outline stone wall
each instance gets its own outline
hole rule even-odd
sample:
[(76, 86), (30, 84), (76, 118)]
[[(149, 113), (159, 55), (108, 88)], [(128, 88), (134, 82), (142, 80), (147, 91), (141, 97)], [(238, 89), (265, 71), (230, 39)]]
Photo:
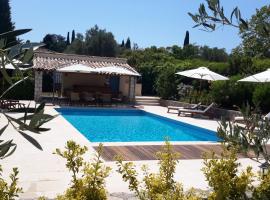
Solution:
[(135, 101), (135, 97), (136, 83), (136, 77), (131, 76), (130, 78), (129, 85), (129, 100), (130, 102), (134, 102)]
[[(224, 118), (228, 120), (230, 120), (234, 119), (235, 116), (241, 116), (241, 112), (232, 110), (229, 110), (217, 108), (212, 108), (208, 111), (216, 118), (219, 119)], [(186, 107), (190, 107), (194, 105), (195, 104), (191, 104), (183, 102), (173, 101), (169, 100), (165, 100), (161, 99), (160, 101), (160, 105), (163, 106), (167, 107), (168, 106)]]
[(34, 95), (34, 99), (35, 101), (39, 101), (42, 95), (42, 88), (43, 72), (41, 71), (35, 71), (35, 84)]

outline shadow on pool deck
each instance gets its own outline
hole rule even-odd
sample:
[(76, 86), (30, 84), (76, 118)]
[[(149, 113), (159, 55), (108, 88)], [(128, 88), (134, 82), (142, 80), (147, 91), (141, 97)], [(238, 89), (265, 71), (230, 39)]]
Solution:
[[(118, 155), (122, 156), (124, 161), (130, 161), (151, 160), (157, 160), (156, 156), (155, 156), (157, 152), (161, 150), (162, 145), (136, 145), (132, 146), (104, 146), (104, 150), (102, 156), (105, 161), (114, 161), (115, 156)], [(222, 145), (203, 144), (198, 145), (200, 144), (193, 145), (195, 144), (191, 144), (187, 145), (173, 145), (173, 148), (175, 152), (179, 152), (181, 156), (180, 159), (202, 159), (202, 156), (204, 152), (211, 152), (212, 150), (219, 156), (222, 151)], [(241, 158), (246, 157), (243, 155), (239, 154), (238, 157)], [(97, 148), (96, 146), (95, 149)]]

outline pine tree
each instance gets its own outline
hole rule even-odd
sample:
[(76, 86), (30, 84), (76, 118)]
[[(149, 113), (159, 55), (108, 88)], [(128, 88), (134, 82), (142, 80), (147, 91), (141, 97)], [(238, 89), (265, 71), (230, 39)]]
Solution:
[[(12, 31), (13, 31), (15, 27), (13, 22), (11, 20), (11, 16), (9, 0), (0, 0), (0, 34), (5, 32)], [(11, 37), (7, 39), (7, 43), (13, 42), (16, 41), (16, 37)]]
[(121, 47), (123, 47), (121, 48), (125, 47), (125, 43), (123, 39), (122, 42), (120, 46)]
[(188, 46), (189, 44), (189, 31), (186, 31), (186, 33), (184, 41), (184, 47)]
[(75, 30), (72, 31), (71, 44), (75, 39)]
[(128, 36), (125, 46), (126, 49), (131, 49), (131, 42), (129, 37)]
[(69, 33), (68, 31), (67, 36), (66, 45), (70, 45), (70, 40)]

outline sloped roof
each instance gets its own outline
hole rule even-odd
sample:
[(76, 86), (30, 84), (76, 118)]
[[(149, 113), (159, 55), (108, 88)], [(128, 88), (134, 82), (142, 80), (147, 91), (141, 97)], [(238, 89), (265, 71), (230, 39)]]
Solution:
[(33, 65), (33, 69), (40, 70), (54, 70), (69, 66), (73, 64), (80, 64), (88, 66), (92, 68), (100, 68), (104, 67), (115, 66), (129, 70), (136, 73), (138, 72), (133, 68), (127, 64), (127, 59), (122, 58), (106, 57), (90, 56), (82, 55), (70, 54), (58, 53), (42, 49), (40, 50), (41, 49), (34, 51)]

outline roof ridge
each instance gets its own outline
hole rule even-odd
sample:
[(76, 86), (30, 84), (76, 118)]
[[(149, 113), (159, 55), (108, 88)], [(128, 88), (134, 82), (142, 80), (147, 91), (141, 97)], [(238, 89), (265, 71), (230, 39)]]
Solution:
[[(83, 58), (88, 58), (108, 60), (117, 60), (127, 62), (127, 59), (126, 58), (112, 57), (95, 56), (84, 55), (76, 54), (61, 53), (49, 50), (47, 51), (42, 51), (36, 50), (34, 53), (34, 55), (39, 56), (46, 56), (46, 54), (49, 55), (61, 56), (66, 57), (71, 57), (74, 56), (72, 57)], [(70, 59), (72, 58), (68, 58)]]

